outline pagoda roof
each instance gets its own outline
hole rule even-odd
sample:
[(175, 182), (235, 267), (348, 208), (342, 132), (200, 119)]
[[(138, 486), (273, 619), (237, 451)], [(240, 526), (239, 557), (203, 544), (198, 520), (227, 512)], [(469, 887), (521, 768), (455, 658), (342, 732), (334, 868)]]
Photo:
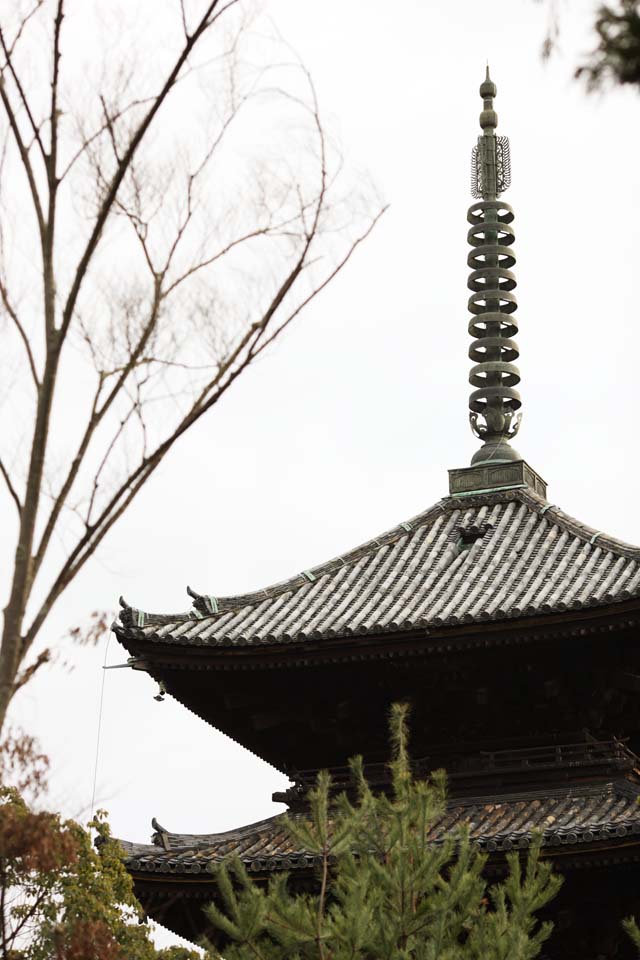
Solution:
[(125, 605), (114, 628), (121, 639), (189, 647), (249, 647), (470, 624), (479, 624), (598, 607), (640, 597), (640, 548), (620, 541), (578, 522), (528, 489), (514, 489), (445, 498), (431, 508), (341, 556), (267, 588), (252, 593), (223, 597), (205, 596), (189, 591), (195, 600), (189, 612), (165, 615), (147, 613)]
[[(471, 798), (449, 802), (446, 813), (434, 824), (430, 840), (437, 843), (462, 826), (468, 827), (471, 840), (487, 853), (502, 852), (527, 847), (537, 832), (542, 834), (543, 846), (551, 855), (555, 848), (575, 848), (619, 842), (640, 841), (640, 786), (622, 777), (612, 781), (559, 787), (553, 790)], [(314, 867), (314, 858), (298, 845), (286, 828), (283, 813), (228, 832), (199, 835), (171, 833), (159, 827), (151, 845), (120, 841), (128, 870), (135, 875), (152, 873), (189, 875), (210, 873), (212, 866), (228, 857), (238, 856), (250, 871), (260, 873), (276, 870), (293, 870)]]

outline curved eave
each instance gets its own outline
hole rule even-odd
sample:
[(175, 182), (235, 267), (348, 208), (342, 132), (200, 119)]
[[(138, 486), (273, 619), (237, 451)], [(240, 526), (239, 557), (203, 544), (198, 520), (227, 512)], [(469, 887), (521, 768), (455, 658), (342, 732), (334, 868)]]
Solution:
[(330, 662), (385, 659), (432, 654), (460, 650), (531, 643), (555, 638), (588, 636), (637, 627), (640, 623), (640, 597), (624, 601), (521, 618), (516, 621), (493, 621), (382, 633), (346, 632), (335, 637), (313, 640), (293, 638), (260, 644), (201, 646), (180, 646), (136, 629), (124, 629), (117, 623), (113, 628), (119, 640), (132, 656), (139, 660), (137, 667), (154, 675), (154, 667), (177, 669), (272, 669), (277, 666), (291, 667)]
[[(557, 845), (548, 845), (543, 848), (542, 857), (557, 862), (561, 869), (576, 869), (608, 863), (640, 862), (640, 837), (614, 838), (603, 841), (569, 843), (558, 841)], [(136, 884), (152, 884), (159, 889), (177, 887), (181, 890), (189, 886), (192, 896), (212, 900), (212, 892), (217, 890), (216, 880), (210, 871), (196, 876), (191, 873), (154, 872), (133, 869), (125, 862), (128, 872)], [(282, 865), (276, 857), (270, 862), (266, 862), (260, 868), (253, 871), (252, 876), (259, 881), (267, 879), (278, 871), (289, 872), (294, 871), (297, 876), (312, 877), (317, 875), (317, 867), (310, 865), (294, 868)], [(489, 865), (495, 869), (501, 869), (509, 850), (488, 853)]]
[[(544, 845), (542, 854), (543, 858), (561, 862), (563, 868), (575, 868), (604, 863), (640, 861), (640, 835), (624, 838), (612, 837), (606, 840), (569, 842), (558, 839), (556, 843)], [(208, 897), (217, 888), (215, 878), (210, 871), (195, 875), (189, 872), (157, 872), (133, 869), (125, 862), (127, 870), (136, 883), (151, 883), (159, 887), (177, 885), (181, 887), (189, 885), (196, 896)], [(267, 879), (275, 873), (295, 871), (295, 875), (311, 877), (317, 875), (317, 866), (309, 863), (299, 866), (284, 865), (280, 857), (262, 861), (250, 874), (258, 880)], [(482, 852), (487, 852), (494, 867), (501, 865), (512, 848), (488, 852), (485, 845)]]

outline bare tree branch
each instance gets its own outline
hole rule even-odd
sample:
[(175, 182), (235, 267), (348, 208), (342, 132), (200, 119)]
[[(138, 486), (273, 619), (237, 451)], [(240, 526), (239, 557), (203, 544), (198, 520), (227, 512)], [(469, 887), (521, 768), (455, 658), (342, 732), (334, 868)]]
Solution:
[(0, 97), (16, 143), (29, 186), (37, 219), (41, 242), (43, 242), (45, 230), (45, 221), (41, 202), (37, 187), (35, 176), (27, 148), (22, 138), (16, 116), (7, 93), (3, 77), (0, 74)]
[(40, 387), (40, 383), (30, 342), (25, 330), (19, 318), (15, 309), (9, 299), (8, 291), (4, 282), (0, 278), (0, 297), (7, 313), (13, 322), (17, 330), (26, 352), (29, 367), (37, 391)]
[[(45, 164), (47, 175), (49, 202), (43, 248), (44, 312), (48, 354), (51, 355), (51, 344), (55, 342), (55, 324), (56, 288), (54, 274), (54, 250), (56, 223), (58, 182), (57, 175), (58, 140), (59, 117), (58, 104), (58, 94), (60, 59), (60, 40), (64, 11), (64, 0), (57, 0), (56, 12), (54, 21), (53, 54), (49, 121), (50, 131), (50, 148)], [(55, 355), (56, 361), (60, 345), (55, 344)]]
[[(355, 250), (369, 235), (386, 209), (386, 206), (374, 216), (366, 230), (354, 241), (347, 254), (323, 281), (287, 318), (261, 347), (259, 342), (271, 319), (304, 268), (308, 245), (260, 320), (252, 325), (217, 377), (207, 385), (191, 408), (168, 438), (154, 450), (118, 488), (96, 520), (87, 526), (84, 534), (71, 551), (25, 636), (25, 650), (29, 647), (59, 596), (91, 557), (113, 525), (121, 516), (177, 440), (217, 402), (257, 355), (283, 331), (310, 300), (326, 286), (346, 264)], [(234, 362), (244, 352), (237, 366), (233, 367)]]
[[(0, 24), (0, 46), (5, 58), (5, 66), (8, 67), (18, 93), (19, 97), (28, 119), (33, 133), (34, 140), (39, 146), (42, 157), (46, 162), (48, 158), (45, 148), (40, 135), (40, 128), (36, 123), (32, 113), (29, 101), (27, 97), (23, 86), (18, 76), (13, 63), (12, 50), (7, 45), (4, 32)], [(4, 72), (4, 68), (0, 72)]]
[(92, 133), (82, 138), (80, 145), (71, 156), (59, 175), (59, 181), (61, 182), (65, 179), (79, 159), (85, 155), (87, 150), (103, 133), (107, 132), (108, 127), (124, 117), (132, 110), (150, 103), (155, 99), (153, 96), (141, 99), (133, 100), (125, 106), (109, 115), (107, 120)]
[[(41, 7), (51, 45), (45, 81), (32, 89), (22, 83), (22, 59), (13, 59), (18, 38), (30, 35), (22, 22), (12, 42), (0, 33), (0, 100), (4, 108), (8, 163), (22, 164), (37, 216), (42, 262), (36, 265), (38, 283), (16, 292), (15, 259), (1, 253), (0, 300), (22, 344), (36, 393), (25, 467), (25, 493), (20, 498), (1, 460), (0, 472), (20, 515), (16, 551), (0, 649), (0, 728), (11, 696), (22, 684), (24, 659), (57, 600), (82, 569), (179, 439), (198, 422), (340, 271), (383, 214), (360, 215), (361, 227), (350, 229), (361, 187), (338, 196), (342, 160), (324, 131), (310, 75), (299, 63), (250, 64), (243, 55), (242, 27), (235, 24), (230, 44), (221, 34), (222, 54), (195, 58), (205, 35), (217, 40), (211, 29), (239, 0), (198, 0), (201, 12), (190, 29), (186, 4), (178, 0), (183, 33), (155, 94), (131, 87), (136, 75), (129, 58), (109, 67), (106, 85), (98, 85), (82, 115), (75, 110), (69, 83), (73, 60), (63, 39), (66, 0), (52, 0)], [(255, 157), (245, 170), (230, 131), (255, 117), (258, 124), (271, 97), (280, 104), (288, 146)], [(215, 93), (211, 124), (200, 124), (193, 139), (155, 122), (159, 112), (186, 77), (198, 95)], [(71, 395), (75, 406), (70, 422), (59, 417)], [(32, 240), (33, 225), (19, 223), (20, 239)], [(41, 319), (41, 342), (31, 336), (32, 317)], [(204, 63), (215, 78), (201, 85), (198, 73)], [(5, 192), (0, 217), (12, 209), (12, 197)], [(66, 220), (71, 205), (78, 216), (68, 231)], [(40, 150), (45, 174), (33, 164)], [(287, 88), (272, 71), (285, 71)], [(47, 117), (38, 121), (41, 102)]]
[(22, 18), (15, 36), (9, 47), (12, 56), (27, 26), (32, 19), (42, 7), (45, 1), (46, 0), (36, 0), (30, 11)]
[(292, 222), (290, 218), (277, 226), (260, 228), (251, 231), (231, 241), (221, 249), (204, 260), (194, 264), (183, 273), (176, 278), (163, 292), (163, 299), (165, 299), (178, 287), (186, 280), (202, 270), (212, 265), (221, 259), (232, 250), (249, 240), (275, 233)]
[[(71, 321), (82, 284), (86, 276), (87, 268), (98, 244), (110, 210), (123, 180), (139, 145), (164, 102), (170, 93), (181, 70), (200, 37), (216, 20), (215, 10), (220, 4), (220, 0), (211, 0), (193, 33), (187, 37), (183, 48), (154, 102), (134, 133), (127, 149), (116, 169), (108, 191), (102, 203), (93, 229), (77, 267), (72, 285), (64, 307), (60, 335), (64, 337)], [(216, 16), (220, 15), (236, 4), (239, 0), (228, 0)]]
[(1, 459), (0, 460), (0, 472), (5, 482), (8, 491), (16, 506), (19, 516), (22, 511), (22, 505), (18, 495), (12, 482), (9, 474)]
[(263, 341), (259, 348), (254, 351), (254, 357), (257, 356), (273, 343), (274, 339), (292, 322), (317, 294), (321, 292), (337, 275), (347, 263), (357, 248), (371, 233), (384, 213), (389, 207), (385, 205), (373, 216), (366, 230), (355, 239), (347, 251), (345, 255), (327, 275), (324, 279), (307, 297), (302, 300), (280, 325), (274, 333)]
[(100, 378), (87, 424), (77, 450), (61, 488), (54, 502), (40, 541), (35, 553), (33, 562), (34, 576), (38, 573), (61, 512), (82, 465), (84, 457), (95, 432), (118, 395), (127, 378), (141, 356), (154, 329), (160, 305), (160, 286), (156, 283), (156, 292), (148, 320), (136, 345), (132, 351), (127, 362), (120, 372), (115, 383), (101, 404), (99, 402), (104, 380)]
[(39, 653), (35, 661), (26, 668), (18, 675), (14, 684), (14, 694), (22, 687), (29, 682), (38, 670), (45, 664), (50, 662), (51, 658), (51, 652), (48, 648)]
[(188, 42), (189, 36), (186, 14), (184, 3), (184, 0), (179, 0), (180, 4), (180, 9), (182, 24), (185, 38)]

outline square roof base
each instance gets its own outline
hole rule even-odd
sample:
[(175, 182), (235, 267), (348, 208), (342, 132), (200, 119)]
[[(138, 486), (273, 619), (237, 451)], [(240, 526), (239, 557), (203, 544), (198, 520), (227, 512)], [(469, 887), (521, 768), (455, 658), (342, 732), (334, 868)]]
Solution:
[(463, 497), (468, 495), (504, 489), (525, 488), (546, 500), (547, 484), (524, 460), (478, 464), (469, 467), (449, 470), (449, 492), (451, 496)]

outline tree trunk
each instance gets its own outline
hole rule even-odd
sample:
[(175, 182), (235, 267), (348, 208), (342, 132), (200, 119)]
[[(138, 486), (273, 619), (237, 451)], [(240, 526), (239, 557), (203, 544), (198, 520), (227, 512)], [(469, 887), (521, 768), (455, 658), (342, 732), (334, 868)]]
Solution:
[(39, 394), (25, 497), (22, 506), (10, 597), (4, 612), (4, 619), (0, 657), (0, 736), (3, 730), (8, 708), (13, 694), (16, 677), (27, 648), (23, 643), (22, 634), (25, 613), (32, 586), (32, 559), (35, 528), (40, 499), (44, 464), (59, 356), (57, 345), (52, 344), (49, 348), (44, 374)]
[(10, 622), (8, 617), (5, 613), (5, 618), (0, 655), (0, 734), (3, 729), (8, 709), (12, 696), (19, 663), (19, 629), (16, 629), (16, 624)]

